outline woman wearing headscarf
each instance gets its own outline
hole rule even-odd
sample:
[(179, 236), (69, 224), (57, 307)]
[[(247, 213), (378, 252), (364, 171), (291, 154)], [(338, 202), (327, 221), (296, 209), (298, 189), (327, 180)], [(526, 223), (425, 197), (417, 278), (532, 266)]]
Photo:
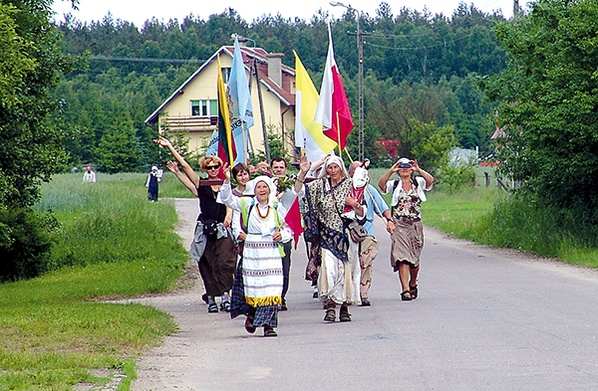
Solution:
[[(221, 200), (220, 191), (221, 181), (218, 175), (222, 165), (221, 159), (216, 156), (203, 156), (199, 162), (200, 166), (207, 175), (208, 179), (202, 179), (176, 150), (167, 138), (161, 137), (153, 141), (162, 147), (167, 147), (177, 162), (168, 162), (167, 166), (175, 175), (199, 200), (199, 212), (194, 233), (194, 239), (191, 245), (190, 252), (192, 256), (198, 263), (198, 268), (203, 281), (206, 293), (201, 297), (208, 306), (208, 313), (217, 313), (218, 309), (215, 298), (221, 296), (220, 308), (224, 311), (230, 311), (230, 292), (233, 282), (233, 275), (236, 263), (237, 251), (231, 228), (232, 210), (228, 209)], [(180, 163), (183, 172), (177, 167)]]
[(321, 267), (318, 279), (318, 290), (319, 296), (325, 303), (326, 314), (323, 321), (332, 322), (336, 321), (336, 307), (340, 304), (339, 319), (342, 322), (352, 321), (348, 308), (350, 304), (360, 304), (360, 270), (358, 249), (359, 244), (353, 241), (349, 233), (348, 221), (341, 216), (346, 205), (353, 208), (358, 219), (363, 219), (366, 212), (365, 202), (361, 204), (351, 197), (352, 179), (348, 177), (344, 164), (341, 158), (335, 155), (327, 156), (318, 178), (310, 183), (304, 183), (305, 178), (311, 166), (306, 157), (302, 157), (300, 163), (300, 171), (296, 180), (294, 190), (300, 196), (305, 195), (307, 202), (307, 211), (304, 217), (310, 236), (318, 241), (321, 258)]
[[(225, 163), (223, 171), (226, 179), (221, 188), (222, 201), (229, 207), (241, 213), (246, 234), (243, 249), (243, 253), (238, 266), (236, 276), (241, 275), (241, 280), (236, 279), (233, 291), (233, 304), (238, 302), (236, 295), (243, 295), (246, 306), (244, 311), (235, 308), (231, 315), (232, 319), (244, 312), (247, 316), (244, 326), (247, 332), (254, 333), (257, 327), (264, 327), (264, 337), (273, 337), (277, 336), (275, 329), (278, 325), (278, 311), (282, 301), (283, 278), (282, 261), (284, 254), (282, 243), (289, 240), (292, 236), (292, 232), (285, 222), (286, 210), (283, 205), (276, 201), (276, 188), (269, 176), (258, 176), (251, 181), (251, 186), (255, 195), (253, 199), (245, 197), (237, 197), (231, 189), (229, 166)], [(242, 291), (238, 288), (242, 282)]]
[[(391, 265), (398, 275), (402, 288), (401, 297), (403, 301), (409, 301), (418, 298), (418, 277), (420, 269), (420, 256), (423, 248), (424, 240), (423, 225), (421, 221), (421, 203), (427, 201), (424, 191), (430, 191), (433, 185), (434, 177), (419, 166), (417, 161), (402, 157), (380, 178), (378, 184), (382, 192), (386, 194), (392, 194), (391, 207), (391, 214), (395, 227), (394, 232), (391, 233)], [(399, 175), (399, 179), (390, 179), (395, 172)], [(412, 176), (417, 172), (419, 176)]]

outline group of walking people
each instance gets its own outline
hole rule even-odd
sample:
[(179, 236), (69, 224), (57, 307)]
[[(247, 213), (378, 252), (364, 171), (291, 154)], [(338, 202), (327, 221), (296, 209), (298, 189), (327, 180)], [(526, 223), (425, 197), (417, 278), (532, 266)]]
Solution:
[[(360, 195), (351, 176), (362, 162), (352, 162), (348, 172), (340, 156), (330, 155), (317, 162), (308, 162), (306, 157), (300, 158), (299, 173), (295, 176), (286, 175), (287, 164), (284, 159), (274, 158), (272, 164), (273, 176), (257, 175), (251, 180), (252, 169), (241, 162), (232, 167), (215, 156), (204, 156), (199, 163), (208, 178), (203, 180), (165, 138), (161, 137), (154, 142), (170, 151), (175, 160), (167, 162), (168, 169), (199, 199), (199, 213), (190, 252), (197, 262), (206, 292), (203, 297), (209, 312), (218, 312), (217, 299), (220, 303), (220, 310), (230, 312), (231, 317), (245, 316), (244, 329), (252, 334), (261, 326), (265, 337), (277, 337), (278, 312), (287, 309), (285, 296), (288, 290), (293, 234), (286, 220), (287, 214), (297, 196), (302, 202), (304, 237), (308, 251), (307, 279), (313, 281), (317, 289), (313, 296), (322, 299), (326, 322), (351, 322), (350, 305), (371, 306), (368, 293), (372, 277), (372, 263), (378, 253), (378, 243), (373, 226), (374, 214), (383, 218), (392, 240), (390, 257), (391, 265), (398, 275), (401, 286), (401, 300), (408, 301), (418, 298), (418, 277), (423, 240), (420, 203), (426, 201), (425, 191), (431, 190), (434, 178), (413, 160), (401, 158), (382, 176), (378, 184), (381, 191), (393, 195), (390, 209), (374, 185), (367, 184)], [(357, 224), (366, 231), (362, 238), (351, 234)], [(292, 184), (283, 189), (282, 183)], [(233, 188), (232, 179), (237, 183)]]

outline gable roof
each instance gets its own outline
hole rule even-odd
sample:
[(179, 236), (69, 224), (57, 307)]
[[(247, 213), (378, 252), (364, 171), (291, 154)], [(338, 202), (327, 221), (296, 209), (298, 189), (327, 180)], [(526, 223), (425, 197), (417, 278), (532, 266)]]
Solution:
[[(260, 83), (266, 87), (267, 91), (271, 91), (284, 104), (288, 106), (295, 106), (295, 95), (284, 89), (269, 78), (267, 69), (268, 63), (268, 54), (263, 48), (255, 48), (241, 47), (243, 62), (246, 70), (249, 70), (254, 60), (256, 61)], [(234, 46), (222, 46), (207, 60), (179, 87), (143, 122), (146, 124), (157, 123), (159, 114), (173, 99), (184, 91), (184, 90), (199, 74), (222, 54), (226, 54), (232, 58), (234, 54)], [(295, 77), (295, 70), (288, 66), (281, 64), (282, 79), (285, 75)]]

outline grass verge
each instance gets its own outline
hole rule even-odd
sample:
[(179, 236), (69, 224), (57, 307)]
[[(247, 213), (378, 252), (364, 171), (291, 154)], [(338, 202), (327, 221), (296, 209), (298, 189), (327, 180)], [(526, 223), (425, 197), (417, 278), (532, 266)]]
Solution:
[(99, 300), (140, 295), (151, 292), (164, 292), (172, 289), (183, 272), (188, 256), (173, 228), (177, 218), (173, 204), (167, 201), (152, 203), (146, 201), (145, 174), (120, 174), (111, 176), (101, 175), (96, 184), (82, 184), (79, 175), (60, 175), (43, 188), (43, 200), (36, 207), (43, 210), (52, 209), (61, 226), (56, 234), (52, 257), (53, 271), (39, 278), (0, 285), (0, 389), (17, 390), (68, 390), (78, 383), (100, 386), (109, 382), (115, 373), (126, 374), (122, 389), (127, 389), (134, 372), (134, 359), (149, 347), (158, 345), (166, 335), (177, 329), (170, 316), (153, 308), (134, 304), (105, 303)]
[(429, 201), (422, 206), (424, 224), (437, 228), (453, 236), (496, 247), (512, 248), (564, 261), (571, 264), (594, 268), (598, 267), (598, 227), (581, 227), (574, 218), (563, 216), (557, 211), (544, 208), (538, 208), (531, 202), (508, 196), (505, 191), (495, 188), (468, 187), (457, 193), (445, 193), (436, 191), (430, 195)]

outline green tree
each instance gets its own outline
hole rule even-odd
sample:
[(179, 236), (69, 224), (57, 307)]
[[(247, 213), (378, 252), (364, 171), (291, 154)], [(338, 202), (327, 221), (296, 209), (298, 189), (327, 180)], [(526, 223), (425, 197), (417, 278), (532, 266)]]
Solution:
[(0, 5), (0, 157), (0, 175), (3, 188), (0, 193), (0, 207), (13, 207), (30, 206), (39, 198), (39, 182), (49, 180), (52, 173), (63, 163), (65, 155), (62, 147), (64, 135), (49, 118), (58, 106), (48, 93), (56, 84), (62, 72), (67, 69), (67, 63), (57, 47), (58, 37), (56, 30), (49, 22), (51, 11), (46, 1), (14, 1), (8, 4), (4, 2)]
[(35, 276), (46, 270), (51, 240), (49, 233), (53, 225), (47, 223), (51, 217), (33, 212), (31, 207), (40, 197), (39, 188), (42, 181), (48, 181), (53, 173), (64, 164), (65, 156), (63, 145), (65, 135), (56, 125), (61, 122), (52, 119), (52, 115), (58, 112), (59, 104), (49, 93), (56, 85), (63, 72), (67, 71), (70, 65), (62, 55), (57, 45), (59, 36), (56, 29), (50, 22), (51, 12), (49, 1), (6, 1), (0, 4), (0, 248), (0, 281), (11, 280)]
[(98, 154), (98, 164), (101, 169), (109, 173), (126, 172), (133, 172), (139, 169), (140, 162), (138, 157), (140, 156), (137, 149), (138, 145), (135, 135), (135, 131), (130, 120), (122, 122), (118, 122), (107, 131), (102, 137), (99, 145)]
[(568, 2), (541, 0), (533, 4), (528, 16), (516, 18), (512, 23), (500, 25), (498, 36), (512, 58), (507, 70), (499, 76), (485, 82), (484, 86), (490, 97), (499, 102), (499, 119), (509, 137), (506, 146), (501, 152), (505, 158), (505, 170), (513, 179), (525, 182), (521, 190), (542, 206), (553, 206), (572, 214), (582, 221), (595, 225), (598, 221), (598, 85), (596, 73), (598, 66), (598, 39), (596, 35), (598, 16), (598, 1)]
[(454, 130), (452, 126), (437, 127), (434, 123), (424, 123), (417, 120), (412, 120), (408, 122), (411, 129), (407, 143), (413, 147), (403, 155), (419, 160), (418, 161), (421, 165), (431, 172), (441, 172), (448, 164), (449, 159), (448, 152), (456, 147), (456, 139), (454, 135)]

